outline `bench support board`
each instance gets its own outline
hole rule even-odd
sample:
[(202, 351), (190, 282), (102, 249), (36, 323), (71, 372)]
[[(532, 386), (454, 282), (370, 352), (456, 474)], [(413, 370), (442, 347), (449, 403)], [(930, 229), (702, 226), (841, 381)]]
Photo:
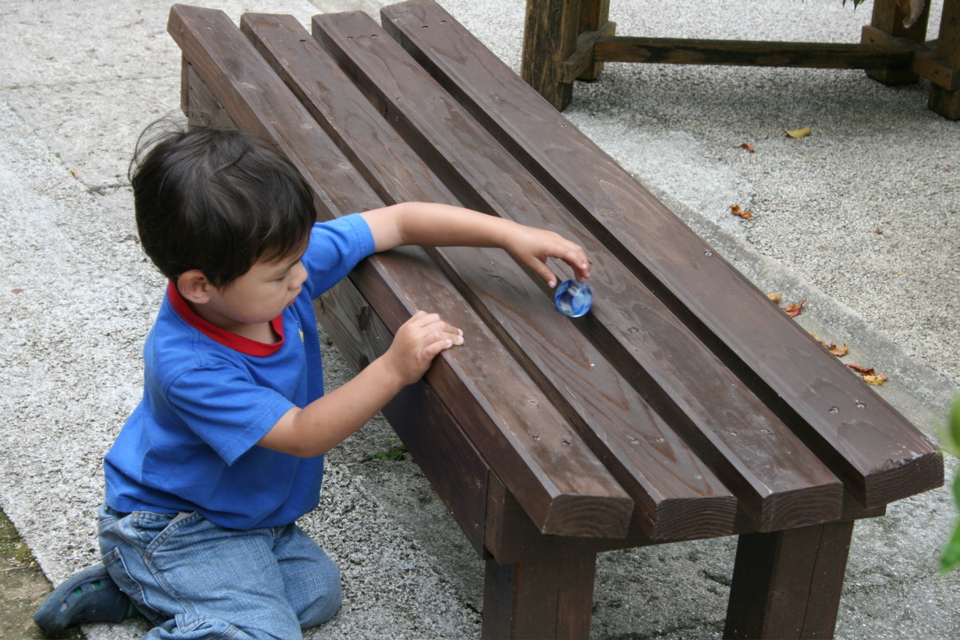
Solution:
[(609, 0), (528, 0), (521, 69), (521, 76), (555, 107), (562, 110), (572, 99), (572, 84), (575, 79), (596, 80), (604, 62), (617, 62), (856, 69), (864, 69), (870, 77), (886, 84), (914, 83), (922, 76), (932, 82), (928, 107), (950, 120), (960, 119), (960, 10), (956, 2), (945, 1), (938, 40), (934, 44), (924, 43), (929, 15), (929, 0), (917, 21), (908, 29), (903, 26), (904, 15), (894, 0), (875, 0), (871, 26), (864, 27), (860, 44), (813, 43), (647, 38), (614, 36), (615, 24), (608, 20)]

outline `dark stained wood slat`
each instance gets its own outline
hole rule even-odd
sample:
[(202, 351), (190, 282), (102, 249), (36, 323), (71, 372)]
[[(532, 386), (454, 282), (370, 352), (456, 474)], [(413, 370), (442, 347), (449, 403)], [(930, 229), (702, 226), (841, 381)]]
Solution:
[(422, 0), (384, 8), (385, 25), (441, 83), (465, 105), (475, 117), (604, 242), (692, 329), (842, 478), (851, 492), (869, 508), (942, 485), (943, 461), (930, 442), (874, 392), (819, 346), (760, 292), (593, 143), (549, 105), (438, 5)]
[[(511, 358), (421, 249), (406, 248), (381, 255), (378, 261), (403, 280), (394, 281), (371, 277), (366, 265), (358, 273), (357, 285), (393, 332), (417, 308), (433, 308), (454, 325), (463, 328), (470, 348), (446, 353), (437, 359), (425, 378), (460, 424), (465, 434), (516, 495), (541, 532), (559, 535), (602, 536), (623, 537), (634, 503), (519, 366)], [(377, 304), (400, 291), (404, 292), (407, 305), (395, 307)], [(540, 431), (554, 436), (537, 440), (529, 436)], [(488, 398), (504, 400), (495, 406)]]
[[(519, 330), (501, 336), (502, 341), (514, 343), (513, 353), (521, 358), (530, 353), (537, 362), (526, 369), (545, 379), (538, 382), (554, 403), (567, 409), (563, 412), (635, 501), (638, 519), (644, 531), (656, 537), (722, 535), (731, 533), (736, 500), (602, 356), (594, 346), (585, 341), (566, 318), (556, 313), (549, 299), (520, 268), (498, 251), (446, 249), (440, 252), (457, 279), (469, 278), (460, 291), (476, 291), (475, 307), (498, 307), (500, 317), (508, 313)], [(301, 39), (310, 35), (291, 17), (246, 15), (240, 24), (260, 51), (327, 127), (344, 153), (352, 158), (387, 202), (419, 200), (458, 203), (454, 195), (430, 172), (430, 168), (382, 118), (379, 111), (348, 83), (336, 65), (311, 37), (315, 51)], [(580, 396), (575, 409), (566, 398)], [(352, 127), (337, 123), (363, 123)], [(487, 324), (500, 324), (494, 317)], [(304, 47), (309, 55), (298, 55)], [(335, 83), (336, 92), (327, 88)]]
[[(431, 165), (458, 169), (457, 193), (473, 205), (525, 223), (563, 230), (584, 243), (595, 262), (593, 287), (602, 298), (578, 326), (631, 383), (670, 423), (739, 497), (741, 507), (755, 519), (761, 531), (826, 521), (839, 517), (842, 492), (838, 481), (761, 402), (751, 395), (707, 349), (596, 240), (565, 214), (561, 206), (526, 176), (523, 169), (408, 58), (397, 44), (378, 36), (378, 26), (364, 13), (315, 16), (315, 33), (373, 97), (376, 104), (417, 149), (431, 149)], [(574, 325), (554, 312), (531, 323), (508, 312), (515, 304), (486, 305), (501, 326), (509, 327), (520, 348), (513, 354), (519, 361), (529, 356), (540, 370), (554, 375), (557, 369), (570, 369), (580, 358), (551, 358), (549, 353), (536, 361), (542, 339), (526, 326), (561, 322), (545, 336), (554, 345), (578, 340), (557, 340)], [(518, 294), (505, 284), (514, 280), (489, 267), (490, 277), (470, 281), (461, 291), (486, 291), (487, 301), (507, 296), (536, 298), (536, 290)], [(457, 264), (470, 260), (458, 253)], [(481, 264), (471, 271), (481, 273)]]
[[(488, 504), (485, 523), (486, 529), (485, 546), (501, 564), (513, 564), (535, 558), (562, 555), (572, 550), (600, 552), (678, 542), (690, 538), (664, 539), (655, 540), (638, 531), (631, 531), (625, 538), (574, 538), (542, 535), (514, 499), (505, 490), (493, 474), (488, 480)], [(841, 520), (846, 521), (863, 518), (884, 517), (886, 510), (882, 507), (864, 511), (853, 498), (847, 498)], [(745, 518), (739, 518), (734, 531), (734, 535), (761, 533)]]
[(877, 68), (910, 69), (913, 56), (911, 52), (894, 47), (865, 44), (832, 44), (789, 42), (747, 42), (728, 40), (699, 40), (621, 36), (601, 38), (594, 45), (595, 59), (604, 62), (640, 62), (670, 64), (760, 66), (850, 69), (868, 69)]
[[(239, 127), (273, 141), (300, 171), (312, 188), (324, 218), (329, 220), (339, 208), (332, 202), (337, 193), (348, 192), (365, 208), (379, 206), (380, 201), (369, 187), (356, 174), (306, 110), (285, 87), (244, 38), (228, 38), (218, 42), (211, 34), (235, 27), (223, 12), (179, 5), (171, 7), (168, 30), (180, 47), (184, 57), (205, 82), (212, 93)], [(294, 153), (297, 147), (315, 149), (310, 154)], [(316, 175), (324, 176), (324, 184), (317, 183)]]
[[(487, 481), (490, 472), (489, 467), (463, 433), (459, 424), (428, 384), (422, 381), (406, 388), (382, 411), (407, 447), (479, 555), (484, 553)], [(386, 350), (393, 338), (391, 334), (348, 277), (314, 302), (318, 318), (335, 342), (345, 359), (358, 371)], [(192, 124), (237, 128), (224, 109), (188, 64), (184, 64), (184, 95), (183, 109)], [(429, 430), (422, 429), (425, 422), (434, 426)]]
[[(392, 332), (418, 308), (429, 308), (439, 312), (470, 335), (471, 350), (454, 350), (437, 359), (426, 378), (462, 424), (467, 423), (479, 449), (498, 465), (509, 487), (523, 497), (524, 506), (542, 531), (556, 534), (617, 537), (625, 534), (633, 502), (576, 435), (567, 427), (569, 445), (555, 450), (552, 442), (528, 443), (518, 440), (513, 425), (559, 424), (563, 419), (504, 350), (420, 249), (409, 249), (406, 254), (380, 255), (355, 274), (355, 282), (368, 300), (377, 301), (376, 310)], [(304, 108), (223, 12), (175, 5), (171, 11), (170, 30), (191, 64), (238, 125), (273, 139), (301, 171), (313, 171), (307, 178), (314, 190), (331, 189), (320, 194), (326, 215), (333, 216), (383, 205)], [(519, 394), (523, 401), (505, 402), (494, 410), (483, 397), (513, 398)], [(315, 161), (319, 158), (336, 158), (331, 167)], [(355, 189), (343, 182), (355, 181)]]

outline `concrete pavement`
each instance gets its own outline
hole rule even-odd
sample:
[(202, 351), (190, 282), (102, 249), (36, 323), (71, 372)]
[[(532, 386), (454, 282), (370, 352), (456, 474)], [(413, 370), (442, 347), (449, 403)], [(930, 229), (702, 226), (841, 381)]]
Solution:
[[(566, 114), (761, 288), (807, 304), (797, 321), (823, 339), (851, 346), (847, 361), (871, 366), (891, 377), (878, 391), (932, 438), (960, 381), (960, 126), (926, 110), (926, 85), (887, 88), (854, 71), (713, 68), (610, 64), (596, 84), (578, 85)], [(95, 510), (102, 496), (101, 457), (140, 394), (142, 342), (162, 295), (163, 283), (137, 246), (126, 167), (137, 136), (146, 124), (179, 108), (179, 51), (165, 30), (169, 2), (144, 1), (0, 0), (0, 310), (0, 502), (55, 584), (96, 559)], [(322, 507), (303, 522), (343, 570), (346, 601), (340, 615), (308, 638), (462, 638), (479, 636), (483, 566), (412, 461), (366, 462), (366, 456), (391, 447), (392, 431), (377, 419), (331, 454)], [(960, 573), (943, 578), (936, 574), (937, 557), (957, 517), (948, 490), (942, 489), (893, 504), (884, 518), (857, 523), (838, 625), (837, 638), (960, 638)], [(720, 637), (736, 541), (731, 538), (601, 554), (598, 565), (592, 637), (696, 639)], [(855, 42), (871, 8), (837, 0), (773, 1), (620, 0), (610, 10), (621, 35)], [(519, 68), (523, 0), (440, 0), (443, 5), (511, 66)], [(315, 12), (363, 9), (375, 15), (380, 0), (213, 0), (196, 3), (225, 10), (236, 22), (244, 11), (291, 13), (306, 24)], [(94, 640), (139, 638), (147, 628), (135, 620), (121, 625), (90, 625), (85, 632)], [(325, 363), (332, 387), (351, 373), (330, 348)], [(781, 130), (813, 126), (809, 138), (789, 140)], [(734, 203), (755, 214), (751, 222), (729, 214)], [(938, 2), (930, 21), (933, 34), (939, 21)]]

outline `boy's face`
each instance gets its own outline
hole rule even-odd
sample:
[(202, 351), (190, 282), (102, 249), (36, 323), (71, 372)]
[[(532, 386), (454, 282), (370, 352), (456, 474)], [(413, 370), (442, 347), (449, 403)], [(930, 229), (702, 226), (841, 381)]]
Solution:
[(197, 311), (213, 324), (242, 335), (244, 325), (257, 325), (270, 322), (293, 303), (307, 277), (307, 273), (301, 261), (302, 251), (294, 256), (272, 261), (258, 261), (249, 271), (223, 288), (214, 288), (210, 294), (210, 300)]

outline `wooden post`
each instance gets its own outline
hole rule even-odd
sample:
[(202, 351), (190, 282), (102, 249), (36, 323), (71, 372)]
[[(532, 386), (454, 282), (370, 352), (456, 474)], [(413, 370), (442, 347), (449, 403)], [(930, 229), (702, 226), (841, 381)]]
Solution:
[(596, 554), (591, 552), (572, 552), (561, 557), (500, 566), (492, 557), (486, 561), (485, 587), (483, 611), (482, 638), (492, 640), (517, 639), (529, 640), (546, 639), (585, 639), (589, 638), (594, 583)]
[(570, 81), (562, 81), (561, 74), (562, 63), (575, 51), (581, 19), (579, 0), (527, 0), (521, 68), (521, 77), (543, 96), (558, 110), (562, 110), (572, 99), (572, 85)]
[[(942, 60), (955, 70), (960, 69), (960, 0), (944, 0), (943, 9), (939, 34), (934, 51), (936, 57)], [(933, 83), (928, 104), (931, 109), (952, 120), (960, 119), (960, 90), (948, 90)]]
[[(923, 11), (915, 23), (909, 28), (903, 27), (904, 14), (900, 9), (895, 0), (874, 0), (871, 26), (893, 36), (904, 37), (915, 42), (922, 44), (925, 39), (929, 14), (929, 0), (925, 4)], [(912, 83), (918, 81), (919, 77), (915, 72), (906, 70), (872, 69), (866, 71), (870, 77), (885, 84), (891, 85)], [(860, 42), (868, 43), (867, 38), (863, 37)], [(947, 5), (953, 0), (946, 0)]]
[[(593, 32), (600, 31), (608, 22), (610, 0), (581, 0), (581, 7), (580, 24), (578, 33)], [(596, 80), (603, 69), (604, 63), (594, 61), (585, 73), (578, 79), (590, 81)]]
[(770, 533), (742, 534), (739, 539), (724, 637), (737, 639), (756, 638), (784, 639), (795, 638), (833, 638), (854, 521), (841, 522)]

